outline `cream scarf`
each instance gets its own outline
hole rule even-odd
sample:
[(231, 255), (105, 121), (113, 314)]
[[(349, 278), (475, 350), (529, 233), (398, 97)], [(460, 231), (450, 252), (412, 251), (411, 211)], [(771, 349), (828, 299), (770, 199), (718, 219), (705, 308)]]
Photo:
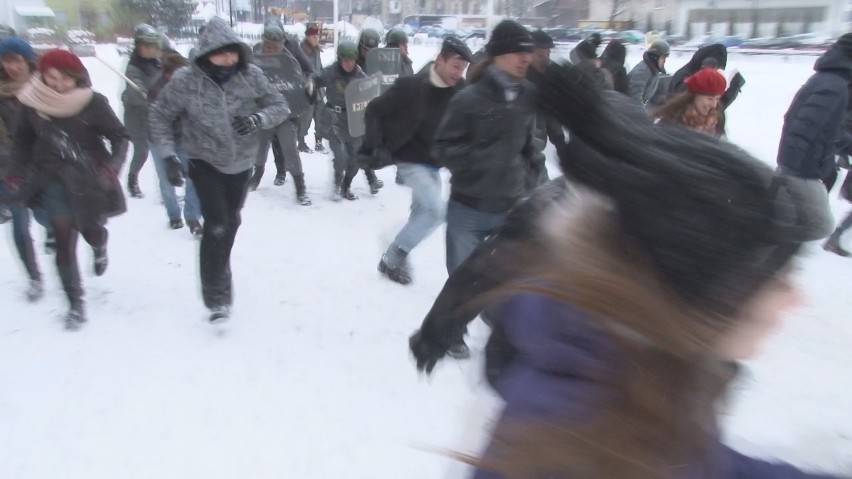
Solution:
[(22, 87), (17, 96), (21, 104), (34, 108), (40, 115), (59, 118), (68, 118), (77, 115), (89, 104), (93, 96), (93, 91), (89, 88), (75, 88), (66, 93), (59, 93), (47, 86), (43, 81), (40, 74), (36, 73), (32, 77), (29, 82)]

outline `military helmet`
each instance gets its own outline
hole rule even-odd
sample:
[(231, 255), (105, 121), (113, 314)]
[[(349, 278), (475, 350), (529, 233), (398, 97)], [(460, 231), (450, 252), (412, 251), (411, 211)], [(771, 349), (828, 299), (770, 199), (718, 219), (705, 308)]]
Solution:
[(368, 48), (375, 48), (379, 46), (380, 40), (380, 36), (378, 32), (372, 29), (364, 29), (360, 35), (358, 45)]
[(654, 41), (653, 41), (647, 51), (650, 53), (656, 54), (662, 56), (666, 56), (670, 55), (670, 46), (665, 40), (659, 39)]
[(134, 30), (134, 38), (137, 43), (146, 44), (155, 44), (159, 46), (162, 44), (162, 38), (160, 32), (150, 25), (142, 23), (137, 25)]
[(342, 59), (349, 59), (356, 60), (358, 57), (358, 47), (353, 41), (349, 40), (343, 40), (338, 44), (337, 51), (337, 56)]
[(408, 36), (403, 30), (396, 28), (389, 30), (386, 36), (385, 42), (386, 46), (390, 47), (395, 46), (406, 44), (408, 43)]

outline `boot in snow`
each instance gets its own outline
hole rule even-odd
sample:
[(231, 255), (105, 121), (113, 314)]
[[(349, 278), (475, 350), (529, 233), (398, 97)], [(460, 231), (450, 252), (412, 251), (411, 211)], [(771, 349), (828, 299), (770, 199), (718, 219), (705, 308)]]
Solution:
[(203, 229), (201, 223), (197, 220), (187, 220), (187, 225), (191, 234), (196, 238), (200, 239), (203, 234)]
[(327, 152), (323, 145), (322, 140), (322, 138), (318, 137), (317, 136), (315, 143), (315, 152), (320, 153), (325, 153)]
[(248, 189), (250, 191), (255, 191), (259, 186), (262, 177), (265, 171), (265, 166), (261, 165), (259, 166), (255, 166), (254, 171), (251, 178), (249, 182)]
[(365, 169), (365, 175), (367, 178), (371, 194), (375, 195), (384, 185), (382, 180), (378, 179), (373, 169)]
[(850, 252), (844, 249), (840, 244), (840, 235), (837, 230), (836, 232), (832, 233), (823, 245), (823, 249), (830, 252), (834, 253), (842, 257), (850, 257)]
[(183, 228), (184, 224), (183, 221), (179, 218), (175, 219), (170, 219), (169, 224), (170, 229), (179, 229)]
[(332, 196), (331, 200), (338, 202), (342, 200), (342, 194), (341, 196), (342, 190), (343, 174), (335, 173), (334, 176), (334, 180)]
[(286, 178), (286, 171), (282, 171), (278, 173), (277, 173), (273, 183), (276, 186), (280, 186), (285, 184)]
[(296, 197), (298, 202), (303, 206), (308, 206), (312, 204), (311, 199), (307, 196), (305, 183), (304, 178), (304, 174), (300, 175), (293, 175), (294, 185), (295, 183)]
[(298, 142), (298, 151), (302, 153), (307, 153), (309, 154), (314, 152), (308, 147), (306, 143), (304, 138), (301, 138)]
[(127, 189), (130, 196), (134, 198), (145, 198), (139, 187), (138, 183), (138, 179), (137, 175), (129, 174), (127, 182)]
[(41, 279), (31, 279), (29, 283), (26, 295), (28, 302), (35, 302), (42, 298), (44, 292), (43, 288), (43, 284)]
[(407, 255), (408, 253), (397, 247), (392, 245), (382, 257), (378, 266), (378, 270), (389, 279), (400, 284), (405, 285), (410, 284), (412, 280), (410, 269), (407, 262)]
[(340, 193), (340, 197), (344, 199), (352, 201), (357, 200), (360, 198), (353, 192), (352, 192), (350, 188), (342, 188)]
[(102, 246), (93, 248), (94, 252), (94, 271), (96, 276), (102, 276), (105, 272), (108, 266), (107, 248), (105, 244)]
[(82, 301), (73, 303), (64, 318), (64, 326), (66, 330), (73, 331), (79, 330), (87, 320)]
[(230, 317), (230, 308), (227, 306), (220, 306), (211, 309), (211, 313), (209, 317), (209, 322), (212, 324), (217, 324), (226, 322)]

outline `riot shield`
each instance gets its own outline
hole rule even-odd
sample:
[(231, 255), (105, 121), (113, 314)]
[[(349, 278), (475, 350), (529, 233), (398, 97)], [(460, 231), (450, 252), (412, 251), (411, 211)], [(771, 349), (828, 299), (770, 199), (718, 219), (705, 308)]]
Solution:
[(376, 74), (351, 81), (346, 87), (344, 94), (346, 103), (346, 109), (349, 132), (352, 137), (359, 137), (365, 135), (365, 116), (367, 105), (370, 101), (377, 97), (381, 94), (381, 74)]
[(366, 73), (369, 75), (381, 73), (381, 92), (383, 93), (392, 86), (403, 71), (402, 62), (402, 55), (399, 49), (395, 48), (374, 48), (367, 53), (366, 62), (367, 69)]
[(287, 101), (291, 117), (296, 117), (308, 109), (309, 105), (309, 100), (304, 89), (302, 70), (297, 60), (286, 50), (280, 53), (270, 54), (257, 53), (253, 55), (253, 62), (262, 69), (269, 82), (281, 92)]

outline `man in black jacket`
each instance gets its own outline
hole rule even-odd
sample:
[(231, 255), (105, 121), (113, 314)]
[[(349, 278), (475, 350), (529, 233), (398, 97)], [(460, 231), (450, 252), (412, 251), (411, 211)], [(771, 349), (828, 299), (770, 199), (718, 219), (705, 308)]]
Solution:
[(816, 61), (814, 68), (816, 72), (799, 90), (786, 114), (777, 157), (779, 182), (796, 182), (803, 187), (796, 190), (804, 193), (794, 199), (798, 214), (812, 223), (810, 230), (815, 233), (814, 237), (799, 239), (803, 242), (827, 237), (833, 231), (834, 221), (829, 205), (827, 190), (820, 180), (828, 176), (836, 166), (835, 159), (839, 147), (848, 142), (849, 135), (845, 127), (846, 108), (849, 100), (849, 85), (852, 80), (852, 33), (846, 33), (829, 50)]
[(471, 84), (454, 97), (435, 135), (433, 157), (441, 159), (452, 174), (450, 199), (447, 211), (447, 270), (451, 274), (493, 230), (503, 225), (508, 211), (527, 193), (527, 180), (536, 151), (533, 136), (535, 123), (534, 90), (533, 85), (524, 79), (531, 61), (534, 44), (529, 32), (517, 22), (506, 20), (497, 25), (486, 47), (488, 57), (480, 67), (481, 75), (473, 74)]
[[(430, 152), (434, 134), (451, 99), (464, 85), (463, 74), (471, 59), (471, 52), (464, 42), (454, 37), (448, 37), (443, 43), (441, 51), (431, 67), (413, 76), (401, 78), (386, 92), (368, 105), (365, 119), (367, 126), (365, 149), (373, 151), (373, 158), (393, 158), (405, 185), (412, 189), (411, 213), (407, 222), (383, 256), (378, 266), (379, 271), (393, 281), (406, 285), (412, 281), (407, 258), (408, 254), (443, 222), (444, 206), (441, 193), (440, 158), (433, 157)], [(378, 168), (385, 165), (373, 164)]]

